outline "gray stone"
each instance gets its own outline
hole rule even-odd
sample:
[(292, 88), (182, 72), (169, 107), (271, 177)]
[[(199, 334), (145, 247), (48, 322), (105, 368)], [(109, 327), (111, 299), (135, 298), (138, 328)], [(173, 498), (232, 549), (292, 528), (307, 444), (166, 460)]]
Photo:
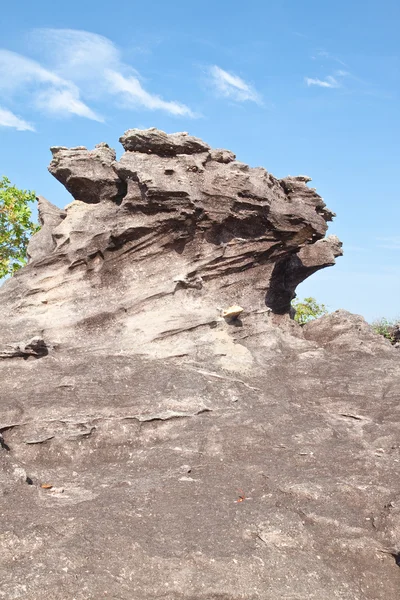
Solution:
[[(42, 201), (41, 218), (47, 230), (33, 237), (29, 263), (0, 288), (0, 513), (0, 598), (97, 600), (101, 598), (184, 600), (290, 600), (397, 600), (400, 583), (399, 554), (400, 371), (398, 350), (373, 332), (362, 318), (341, 310), (300, 328), (290, 317), (290, 301), (299, 282), (321, 268), (333, 265), (342, 248), (337, 237), (324, 237), (332, 214), (303, 176), (278, 180), (263, 169), (250, 169), (227, 151), (214, 151), (198, 139), (182, 134), (130, 130), (123, 138), (127, 151), (119, 162), (105, 144), (93, 150), (56, 148), (51, 169), (76, 198), (63, 212)], [(31, 336), (43, 342), (49, 354), (34, 359), (25, 353), (37, 349)], [(238, 304), (243, 310), (236, 319), (223, 319), (223, 311)]]
[(96, 146), (94, 150), (89, 151), (83, 146), (67, 149), (63, 147), (51, 147), (53, 158), (49, 167), (49, 172), (58, 179), (72, 195), (74, 199), (89, 203), (97, 203), (103, 200), (110, 200), (118, 202), (126, 192), (126, 185), (118, 177), (111, 166), (116, 157), (115, 152), (104, 142)]
[(41, 228), (36, 234), (32, 236), (29, 242), (27, 250), (28, 260), (45, 258), (50, 255), (56, 246), (56, 242), (53, 237), (52, 233), (66, 216), (66, 212), (60, 209), (41, 196), (37, 196), (38, 213), (39, 221)]
[(303, 328), (305, 338), (317, 342), (319, 346), (330, 349), (334, 352), (356, 352), (367, 353), (373, 355), (377, 353), (388, 353), (392, 357), (392, 348), (390, 342), (381, 335), (375, 333), (370, 325), (366, 322), (362, 316), (353, 314), (343, 310), (339, 310), (308, 323)]
[(151, 128), (146, 130), (132, 129), (128, 130), (121, 136), (120, 141), (126, 151), (131, 151), (149, 154), (154, 153), (160, 156), (175, 156), (179, 154), (186, 154), (190, 155), (209, 151), (210, 147), (198, 138), (190, 136), (185, 132), (172, 134), (168, 134), (155, 128)]

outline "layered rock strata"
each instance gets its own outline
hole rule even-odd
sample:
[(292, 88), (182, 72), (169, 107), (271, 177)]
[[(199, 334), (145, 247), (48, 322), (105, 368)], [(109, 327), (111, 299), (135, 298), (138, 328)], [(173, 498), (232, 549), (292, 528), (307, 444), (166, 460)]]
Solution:
[(264, 170), (247, 167), (228, 150), (216, 150), (186, 134), (168, 134), (154, 130), (128, 130), (121, 138), (125, 151), (120, 161), (105, 143), (93, 149), (54, 147), (50, 170), (70, 191), (74, 200), (62, 210), (39, 197), (40, 231), (29, 243), (29, 264), (0, 288), (0, 513), (0, 598), (84, 600), (105, 598), (183, 600), (333, 600), (397, 600), (400, 587), (399, 405), (399, 352), (358, 317), (341, 310), (301, 328), (290, 317), (290, 302), (299, 283), (319, 269), (333, 265), (342, 248), (338, 238), (325, 236), (332, 214), (304, 176), (278, 180)]
[[(96, 326), (101, 337), (117, 330), (122, 350), (132, 346), (131, 331), (135, 330), (135, 344), (146, 352), (164, 354), (163, 340), (178, 331), (214, 327), (225, 308), (238, 303), (255, 322), (259, 313), (270, 310), (275, 314), (288, 314), (298, 284), (317, 270), (332, 265), (341, 253), (341, 244), (335, 236), (325, 237), (328, 222), (333, 216), (317, 193), (307, 185), (309, 178), (301, 176), (278, 180), (262, 168), (251, 168), (235, 159), (234, 154), (226, 150), (214, 150), (200, 140), (184, 133), (169, 135), (152, 128), (144, 131), (130, 129), (120, 139), (126, 151), (118, 162), (114, 152), (104, 142), (94, 149), (54, 147), (50, 171), (73, 195), (74, 201), (62, 210), (39, 198), (39, 212), (42, 228), (29, 244), (30, 265), (7, 285), (14, 287), (20, 317), (34, 310), (39, 329), (63, 326), (63, 337), (76, 337), (76, 331)], [(264, 323), (255, 323), (255, 330)]]

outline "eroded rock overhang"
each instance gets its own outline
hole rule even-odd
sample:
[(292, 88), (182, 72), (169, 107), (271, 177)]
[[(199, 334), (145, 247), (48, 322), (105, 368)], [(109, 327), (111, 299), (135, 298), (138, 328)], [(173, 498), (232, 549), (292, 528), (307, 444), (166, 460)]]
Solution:
[[(86, 264), (89, 274), (92, 270), (93, 256), (99, 262), (115, 261), (118, 256), (135, 253), (135, 258), (152, 256), (164, 261), (164, 273), (178, 264), (184, 271), (175, 274), (189, 285), (206, 286), (212, 281), (213, 292), (230, 288), (229, 294), (250, 309), (265, 304), (276, 313), (288, 313), (298, 284), (317, 270), (334, 264), (336, 257), (342, 254), (340, 241), (334, 236), (325, 237), (328, 223), (334, 215), (313, 188), (307, 185), (311, 178), (300, 176), (277, 179), (263, 168), (252, 168), (241, 162), (228, 150), (212, 149), (201, 140), (185, 133), (167, 134), (156, 129), (143, 130), (131, 129), (120, 138), (125, 152), (118, 162), (114, 151), (103, 142), (90, 151), (83, 147), (72, 148), (52, 147), (53, 159), (48, 169), (67, 189), (77, 201), (61, 224), (47, 231), (47, 243), (42, 242), (48, 250), (50, 235), (54, 253), (66, 254), (69, 266)], [(36, 253), (30, 250), (31, 260), (36, 259)]]

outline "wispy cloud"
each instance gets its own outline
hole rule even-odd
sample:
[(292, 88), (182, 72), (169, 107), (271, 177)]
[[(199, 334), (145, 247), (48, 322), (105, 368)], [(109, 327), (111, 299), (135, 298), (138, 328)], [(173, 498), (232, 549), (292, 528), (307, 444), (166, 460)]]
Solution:
[(341, 85), (334, 76), (328, 76), (323, 80), (316, 78), (310, 78), (306, 77), (305, 80), (307, 86), (316, 86), (326, 88), (337, 88)]
[(43, 50), (53, 69), (58, 72), (62, 72), (63, 76), (74, 81), (83, 81), (87, 78), (92, 81), (106, 68), (116, 67), (120, 62), (120, 53), (112, 41), (105, 37), (95, 33), (80, 30), (41, 28), (33, 31), (30, 36), (32, 43)]
[(186, 105), (173, 101), (166, 101), (154, 94), (147, 92), (142, 86), (138, 78), (134, 76), (125, 76), (118, 72), (108, 69), (105, 73), (106, 78), (110, 85), (110, 92), (117, 95), (123, 94), (124, 102), (132, 107), (141, 106), (151, 110), (162, 110), (168, 112), (173, 115), (186, 116), (194, 116), (192, 112)]
[(47, 54), (52, 56), (55, 70), (76, 83), (88, 98), (115, 96), (120, 103), (122, 94), (124, 106), (134, 109), (143, 108), (149, 110), (161, 110), (173, 115), (194, 117), (192, 111), (185, 104), (175, 101), (164, 100), (160, 95), (147, 91), (144, 87), (140, 75), (133, 67), (123, 62), (118, 48), (108, 39), (103, 36), (85, 31), (62, 29), (41, 29), (34, 32), (34, 36), (37, 41), (48, 48)]
[(322, 50), (317, 52), (317, 57), (325, 58), (331, 60), (340, 64), (345, 67), (347, 67), (347, 64), (336, 56), (326, 51)]
[(34, 127), (29, 123), (21, 118), (17, 116), (9, 110), (0, 107), (0, 127), (9, 127), (14, 128), (20, 131), (35, 131)]
[(81, 116), (101, 122), (102, 118), (89, 108), (80, 98), (79, 88), (71, 81), (65, 79), (31, 59), (7, 50), (0, 50), (0, 93), (10, 98), (14, 94), (23, 92), (29, 95), (29, 102), (45, 112), (61, 115), (72, 114)]
[(100, 122), (104, 122), (103, 118), (92, 110), (83, 102), (79, 99), (79, 90), (74, 86), (70, 88), (61, 89), (51, 88), (37, 95), (36, 102), (37, 106), (43, 110), (57, 115), (67, 113), (83, 117)]
[(195, 116), (185, 104), (175, 101), (164, 100), (161, 96), (146, 90), (137, 71), (122, 61), (119, 50), (109, 39), (91, 32), (63, 29), (39, 29), (31, 33), (31, 47), (42, 57), (40, 61), (0, 48), (0, 97), (9, 107), (0, 113), (1, 125), (34, 130), (32, 125), (15, 116), (13, 120), (11, 110), (18, 94), (19, 104), (24, 101), (26, 110), (37, 110), (50, 116), (64, 116), (73, 115), (101, 122), (105, 119), (93, 108), (89, 105), (105, 101), (110, 105), (110, 97), (115, 105), (120, 105), (122, 100), (125, 108), (155, 110), (161, 110), (172, 115), (191, 117)]
[(337, 70), (333, 75), (329, 75), (322, 79), (316, 78), (305, 77), (305, 82), (309, 88), (311, 86), (316, 86), (324, 88), (339, 88), (343, 86), (343, 79), (350, 75), (347, 71), (341, 70)]
[(262, 104), (262, 100), (260, 95), (253, 87), (238, 76), (232, 73), (226, 71), (215, 65), (209, 68), (210, 79), (213, 86), (220, 96), (227, 97), (239, 102), (250, 101), (256, 102), (258, 104)]

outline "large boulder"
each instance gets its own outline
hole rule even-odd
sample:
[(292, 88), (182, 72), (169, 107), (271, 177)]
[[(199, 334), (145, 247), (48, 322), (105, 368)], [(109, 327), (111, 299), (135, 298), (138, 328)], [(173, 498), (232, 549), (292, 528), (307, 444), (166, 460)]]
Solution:
[(153, 130), (129, 130), (121, 139), (126, 151), (119, 161), (104, 143), (94, 150), (55, 148), (50, 170), (72, 192), (74, 199), (63, 211), (41, 199), (38, 207), (43, 228), (29, 243), (29, 264), (0, 288), (0, 464), (0, 505), (2, 520), (0, 539), (0, 598), (97, 600), (101, 598), (185, 600), (290, 600), (397, 600), (400, 581), (399, 410), (399, 351), (374, 334), (362, 318), (340, 311), (301, 328), (290, 317), (290, 303), (298, 284), (317, 270), (333, 264), (342, 247), (336, 236), (324, 237), (332, 214), (304, 176), (277, 179), (261, 168), (253, 169), (237, 161), (232, 151), (214, 149), (187, 134), (168, 134)]

